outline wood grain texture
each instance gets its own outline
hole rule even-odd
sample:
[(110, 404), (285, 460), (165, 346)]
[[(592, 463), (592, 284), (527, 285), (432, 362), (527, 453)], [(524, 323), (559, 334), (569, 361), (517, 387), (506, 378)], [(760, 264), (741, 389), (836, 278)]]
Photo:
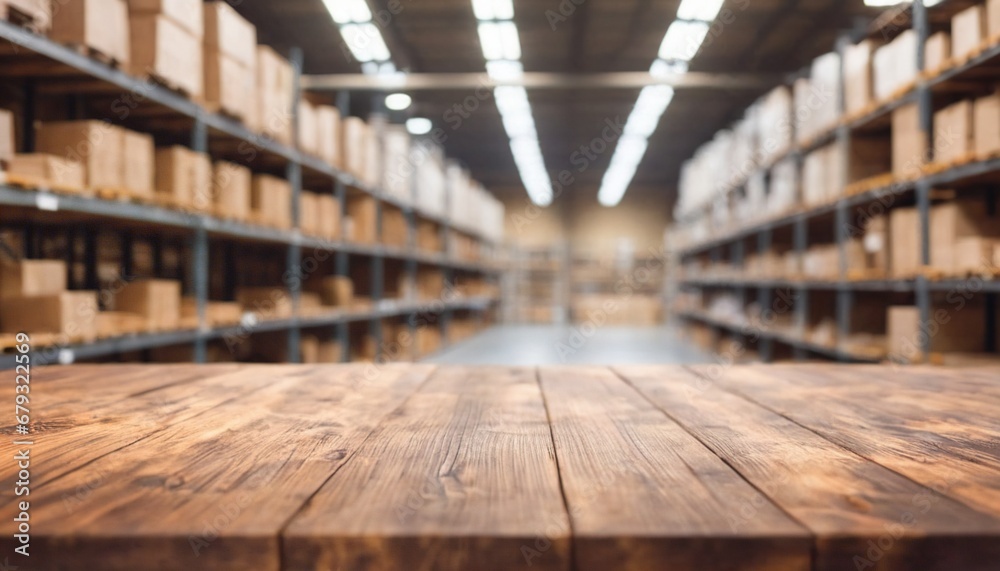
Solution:
[[(606, 368), (561, 368), (541, 370), (540, 377), (549, 412), (565, 495), (572, 520), (576, 569), (602, 571), (607, 569), (740, 570), (809, 570), (810, 536), (708, 449)], [(741, 512), (751, 509), (756, 517), (741, 519)]]
[[(196, 399), (208, 398), (207, 391), (225, 391), (230, 398), (190, 419), (167, 427), (32, 490), (33, 544), (32, 570), (91, 569), (118, 571), (280, 569), (279, 535), (281, 528), (386, 416), (415, 391), (433, 369), (426, 366), (386, 366), (369, 378), (364, 367), (257, 367), (187, 387), (186, 393)], [(104, 432), (118, 430), (119, 422), (110, 426), (97, 414), (90, 421)], [(3, 521), (11, 521), (9, 505), (0, 510)], [(3, 537), (0, 546), (10, 553), (10, 539)]]
[(569, 525), (559, 486), (559, 477), (542, 397), (533, 370), (498, 368), (452, 368), (441, 370), (383, 424), (296, 517), (284, 534), (286, 569), (298, 571), (340, 569), (436, 571), (459, 570), (495, 571), (526, 568), (548, 570), (569, 570)]
[(769, 369), (750, 369), (720, 378), (719, 383), (822, 435), (826, 439), (980, 511), (1000, 518), (1000, 407), (992, 404), (990, 396), (1000, 371), (994, 371), (994, 383), (973, 371), (958, 373), (930, 369), (902, 377), (885, 368), (857, 370), (790, 367), (778, 367)]
[[(688, 371), (633, 367), (618, 370), (642, 392), (782, 508), (816, 535), (815, 570), (866, 569), (993, 570), (1000, 553), (1000, 522), (833, 443), (814, 432)], [(729, 374), (735, 383), (748, 376), (745, 369), (735, 369)]]

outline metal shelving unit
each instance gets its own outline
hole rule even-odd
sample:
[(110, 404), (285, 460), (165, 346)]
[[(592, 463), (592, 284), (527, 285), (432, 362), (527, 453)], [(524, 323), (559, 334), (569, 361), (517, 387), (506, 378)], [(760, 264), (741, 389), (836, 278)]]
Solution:
[[(248, 149), (273, 163), (284, 163), (285, 176), (292, 188), (293, 229), (280, 230), (172, 210), (152, 205), (57, 194), (44, 189), (27, 190), (0, 184), (0, 206), (42, 211), (60, 211), (184, 232), (189, 238), (191, 257), (189, 261), (190, 281), (198, 304), (199, 326), (197, 330), (123, 337), (90, 344), (47, 350), (37, 362), (64, 362), (69, 358), (95, 358), (133, 350), (177, 344), (194, 343), (196, 362), (205, 363), (207, 342), (227, 335), (228, 329), (210, 329), (205, 317), (209, 286), (210, 239), (230, 239), (287, 247), (286, 282), (298, 316), (302, 254), (308, 250), (330, 252), (336, 257), (336, 275), (349, 276), (351, 254), (372, 259), (374, 310), (358, 314), (340, 313), (317, 319), (301, 317), (259, 324), (253, 331), (288, 331), (289, 355), (294, 363), (300, 360), (298, 341), (303, 328), (332, 326), (344, 350), (344, 361), (350, 357), (348, 323), (368, 320), (377, 345), (381, 346), (381, 318), (408, 315), (412, 324), (416, 315), (427, 309), (419, 304), (396, 304), (388, 307), (382, 298), (383, 264), (388, 259), (405, 261), (408, 279), (415, 279), (417, 263), (442, 267), (449, 282), (456, 271), (471, 272), (497, 279), (502, 269), (497, 265), (457, 259), (452, 238), (454, 232), (470, 233), (446, 218), (423, 211), (377, 187), (367, 186), (351, 175), (287, 145), (251, 131), (240, 122), (206, 110), (194, 102), (170, 90), (131, 75), (5, 21), (0, 21), (0, 39), (18, 47), (18, 57), (32, 58), (67, 75), (97, 82), (120, 93), (120, 100), (156, 107), (161, 118), (178, 119), (190, 125), (190, 148), (210, 154), (213, 143), (224, 142)], [(299, 201), (305, 175), (327, 178), (334, 196), (339, 199), (343, 217), (349, 188), (377, 199), (380, 210), (383, 203), (399, 209), (406, 215), (410, 242), (407, 248), (324, 240), (303, 236), (299, 230)], [(416, 225), (420, 219), (432, 222), (440, 226), (445, 253), (418, 252), (415, 246)], [(294, 103), (289, 115), (295, 137), (303, 58), (301, 50), (293, 49), (289, 55), (294, 71)], [(491, 311), (497, 300), (477, 299), (446, 304), (442, 321), (446, 332), (449, 315), (456, 310)], [(349, 109), (350, 94), (341, 92), (337, 102), (344, 116)], [(24, 123), (34, 124), (33, 106), (26, 105)], [(480, 245), (493, 250), (500, 246), (480, 236)], [(0, 355), (0, 368), (13, 366), (8, 356)], [(30, 73), (26, 73), (25, 86), (33, 85)]]
[[(897, 181), (839, 199), (833, 202), (742, 227), (729, 233), (675, 251), (679, 263), (701, 255), (718, 262), (726, 252), (733, 267), (745, 267), (745, 246), (749, 241), (761, 254), (770, 250), (775, 230), (791, 230), (794, 250), (800, 258), (808, 249), (809, 225), (833, 217), (833, 235), (840, 249), (840, 275), (845, 277), (848, 261), (846, 246), (850, 237), (850, 217), (854, 209), (888, 199), (913, 198), (918, 210), (921, 245), (920, 259), (923, 266), (930, 265), (930, 224), (931, 192), (934, 188), (1000, 172), (1000, 159), (992, 158), (964, 164), (907, 181)], [(848, 169), (851, 134), (885, 118), (901, 106), (916, 102), (919, 106), (921, 131), (929, 142), (933, 141), (934, 93), (945, 91), (949, 83), (960, 80), (978, 67), (1000, 61), (1000, 44), (990, 47), (968, 61), (930, 77), (925, 75), (924, 48), (932, 27), (928, 10), (953, 10), (961, 7), (953, 0), (945, 0), (932, 8), (925, 6), (923, 0), (914, 0), (901, 29), (897, 16), (889, 22), (876, 23), (856, 36), (865, 37), (882, 33), (883, 24), (903, 32), (908, 24), (917, 33), (917, 60), (918, 78), (912, 90), (891, 101), (885, 102), (864, 116), (848, 120), (804, 146), (793, 148), (788, 155), (797, 161), (801, 180), (802, 161), (809, 152), (830, 143), (841, 145), (844, 159), (843, 168)], [(769, 307), (776, 287), (794, 290), (801, 302), (795, 305), (794, 321), (801, 328), (808, 322), (810, 291), (831, 290), (836, 292), (836, 316), (838, 335), (845, 336), (851, 332), (850, 316), (857, 292), (889, 292), (913, 294), (923, 323), (931, 322), (932, 293), (958, 291), (969, 286), (966, 282), (954, 279), (934, 280), (919, 276), (913, 279), (849, 280), (786, 280), (713, 277), (682, 279), (680, 288), (721, 288), (741, 292), (757, 288), (756, 300), (763, 307)], [(810, 352), (846, 362), (867, 361), (865, 357), (808, 343), (788, 336), (759, 332), (759, 353), (765, 362), (772, 361), (774, 341), (791, 346), (797, 359), (805, 359)], [(678, 312), (679, 317), (739, 333), (739, 328), (698, 313)], [(979, 280), (977, 292), (992, 295), (1000, 293), (1000, 281)], [(837, 99), (841, 116), (845, 115), (844, 81)], [(921, 336), (925, 360), (930, 354), (930, 336)], [(837, 44), (842, 56), (848, 42), (859, 38), (846, 36)], [(899, 17), (898, 8), (892, 13)]]

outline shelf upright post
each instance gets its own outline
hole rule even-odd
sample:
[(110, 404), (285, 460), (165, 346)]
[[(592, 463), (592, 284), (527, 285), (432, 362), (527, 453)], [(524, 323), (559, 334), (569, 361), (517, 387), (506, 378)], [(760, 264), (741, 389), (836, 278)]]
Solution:
[[(925, 179), (917, 182), (915, 189), (919, 216), (920, 259), (922, 266), (928, 266), (930, 262), (930, 234), (931, 230), (929, 221), (931, 184)], [(915, 286), (916, 290), (916, 300), (920, 315), (920, 321), (923, 326), (922, 329), (926, 332), (931, 320), (932, 304), (929, 283), (926, 275), (920, 274), (917, 278)], [(929, 335), (922, 335), (923, 346), (921, 348), (925, 360), (929, 357), (931, 346), (931, 340)]]
[[(191, 262), (191, 281), (196, 302), (198, 319), (198, 330), (195, 337), (194, 359), (197, 364), (204, 364), (207, 360), (207, 309), (209, 290), (209, 244), (208, 235), (204, 222), (204, 218), (200, 218), (200, 222), (197, 226), (191, 244), (192, 257)], [(200, 113), (195, 118), (191, 136), (191, 146), (194, 151), (208, 154), (208, 132), (207, 127)], [(162, 248), (157, 254), (162, 257)]]
[[(761, 322), (756, 325), (758, 332), (765, 333), (767, 324), (765, 322), (773, 310), (773, 289), (767, 285), (759, 285), (757, 295), (758, 304), (761, 309)], [(762, 258), (770, 252), (773, 244), (773, 231), (769, 226), (761, 230), (757, 236), (757, 252)], [(758, 351), (763, 362), (768, 363), (773, 362), (773, 338), (766, 334), (761, 334), (758, 340)]]
[[(441, 230), (446, 260), (454, 260), (457, 254), (452, 223), (450, 219), (453, 189), (450, 182), (450, 177), (446, 176), (444, 184), (444, 215), (442, 219)], [(450, 335), (452, 312), (447, 306), (449, 291), (454, 288), (455, 283), (454, 276), (454, 267), (446, 266), (442, 269), (444, 276), (445, 287), (444, 298), (445, 305), (440, 317), (440, 328), (442, 339), (442, 348), (450, 347)]]
[[(809, 323), (810, 290), (804, 285), (798, 285), (794, 305), (796, 329), (800, 338), (804, 338)], [(803, 258), (808, 247), (808, 219), (804, 216), (795, 217), (793, 228), (793, 242), (800, 270), (802, 269)], [(807, 358), (807, 353), (799, 346), (794, 346), (793, 351), (795, 360), (802, 361)]]
[[(300, 199), (302, 191), (302, 161), (299, 153), (294, 153), (293, 158), (286, 165), (286, 177), (291, 187), (292, 240), (288, 247), (286, 265), (286, 279), (293, 310), (292, 324), (287, 333), (287, 351), (289, 363), (301, 363), (300, 344), (301, 335), (300, 314), (300, 303), (303, 277), (302, 272), (302, 260)], [(298, 123), (301, 94), (301, 78), (303, 66), (303, 51), (295, 46), (290, 51), (290, 61), (293, 71), (292, 104), (289, 117), (291, 124), (292, 140), (295, 148), (299, 148), (300, 133)]]
[[(931, 186), (925, 178), (917, 182), (915, 189), (917, 203), (919, 226), (921, 264), (926, 267), (930, 262), (930, 200)], [(926, 81), (918, 80), (916, 89), (921, 133), (929, 151), (928, 160), (933, 160), (933, 104), (931, 91)], [(917, 37), (917, 70), (922, 73), (925, 68), (925, 45), (930, 33), (930, 27), (925, 0), (914, 0), (912, 5), (914, 30)], [(932, 302), (929, 284), (926, 275), (918, 275), (915, 285), (915, 295), (923, 331), (931, 322)], [(921, 335), (921, 353), (925, 361), (930, 357), (931, 339), (929, 335)]]
[(36, 110), (37, 94), (36, 83), (34, 79), (27, 79), (24, 83), (24, 103), (22, 113), (22, 127), (21, 141), (23, 152), (32, 154), (35, 150), (35, 129), (31, 127), (35, 124), (36, 118)]
[[(343, 180), (339, 176), (334, 182), (334, 193), (339, 206), (338, 210), (340, 217), (338, 224), (339, 237), (338, 242), (343, 245), (346, 240), (346, 232), (345, 221), (347, 214), (347, 188)], [(341, 362), (349, 362), (351, 357), (349, 323), (344, 320), (336, 325), (336, 336), (341, 349)], [(342, 248), (335, 253), (335, 274), (340, 277), (350, 278), (350, 260), (348, 252)], [(350, 113), (350, 92), (342, 91), (337, 94), (337, 107), (341, 117), (346, 118)]]
[[(409, 290), (413, 295), (415, 301), (419, 301), (420, 293), (417, 289), (418, 264), (415, 257), (419, 249), (418, 240), (419, 224), (415, 207), (418, 194), (417, 184), (418, 176), (410, 176), (410, 204), (405, 213), (408, 231), (407, 238), (407, 247), (411, 255), (407, 258), (406, 265), (407, 281), (409, 285)], [(412, 345), (410, 349), (410, 355), (417, 357), (417, 346), (416, 342), (417, 330), (417, 319), (420, 314), (419, 309), (407, 316), (407, 328)]]
[[(376, 309), (376, 315), (371, 319), (369, 334), (374, 338), (376, 350), (374, 357), (377, 362), (383, 355), (385, 346), (382, 319), (380, 314), (385, 295), (385, 261), (383, 231), (383, 217), (384, 205), (380, 191), (384, 188), (385, 169), (380, 174), (377, 188), (368, 190), (375, 198), (375, 222), (376, 250), (371, 260), (372, 301)], [(376, 93), (372, 98), (372, 116), (380, 116), (384, 105), (384, 98)], [(368, 123), (374, 123), (371, 119)]]

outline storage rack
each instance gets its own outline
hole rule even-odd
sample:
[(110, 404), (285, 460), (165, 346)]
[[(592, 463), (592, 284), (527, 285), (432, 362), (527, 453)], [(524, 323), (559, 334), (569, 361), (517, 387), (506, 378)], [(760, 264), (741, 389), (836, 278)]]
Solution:
[[(162, 117), (190, 123), (190, 148), (208, 154), (212, 141), (246, 146), (268, 161), (282, 162), (292, 190), (292, 230), (280, 230), (142, 204), (59, 194), (43, 188), (23, 189), (0, 183), (0, 206), (43, 211), (58, 211), (182, 231), (189, 236), (192, 254), (189, 269), (193, 293), (197, 301), (199, 326), (196, 330), (144, 334), (57, 347), (37, 348), (32, 363), (48, 364), (109, 356), (127, 351), (190, 343), (194, 345), (195, 362), (206, 362), (208, 342), (241, 330), (233, 327), (211, 328), (206, 321), (209, 284), (209, 237), (250, 241), (287, 247), (287, 284), (296, 317), (253, 324), (252, 332), (287, 330), (289, 360), (300, 362), (299, 343), (302, 328), (332, 327), (342, 349), (344, 362), (350, 359), (349, 323), (367, 322), (377, 347), (382, 347), (381, 320), (387, 317), (407, 316), (411, 333), (416, 329), (417, 316), (431, 312), (430, 305), (382, 299), (385, 259), (404, 260), (411, 285), (419, 263), (441, 267), (446, 283), (452, 283), (456, 271), (471, 272), (496, 280), (503, 269), (497, 264), (458, 260), (454, 254), (453, 233), (468, 233), (441, 216), (415, 209), (409, 202), (403, 201), (295, 148), (249, 130), (240, 122), (209, 111), (176, 92), (128, 74), (60, 44), (5, 21), (0, 21), (0, 41), (14, 45), (18, 56), (37, 58), (48, 66), (56, 66), (63, 75), (84, 78), (120, 93), (119, 103), (156, 106)], [(303, 236), (299, 229), (299, 204), (304, 175), (327, 178), (345, 216), (349, 189), (365, 193), (376, 199), (379, 226), (383, 203), (402, 210), (408, 223), (408, 248), (400, 248), (317, 239)], [(308, 250), (332, 253), (336, 258), (336, 275), (349, 276), (349, 255), (368, 256), (372, 261), (372, 309), (364, 312), (332, 311), (320, 318), (299, 317), (302, 254)], [(499, 301), (488, 296), (435, 303), (433, 308), (447, 345), (449, 321), (455, 311), (492, 312)], [(445, 254), (416, 251), (416, 224), (421, 218), (439, 226)], [(291, 118), (293, 141), (297, 141), (298, 109), (303, 58), (301, 50), (291, 49), (291, 60), (295, 74)], [(36, 88), (33, 74), (24, 72), (24, 87), (29, 100)], [(35, 120), (33, 104), (24, 106), (24, 125), (33, 125)], [(481, 249), (495, 252), (501, 245), (479, 237)], [(14, 368), (14, 355), (0, 355), (0, 368)], [(348, 93), (339, 93), (338, 106), (346, 113), (350, 101)], [(31, 128), (23, 130), (30, 150), (33, 136)], [(445, 188), (445, 213), (450, 193)], [(5, 69), (5, 77), (10, 78), (17, 74)]]
[[(503, 305), (506, 322), (518, 324), (565, 324), (569, 314), (570, 282), (570, 251), (567, 243), (550, 247), (510, 247), (510, 253), (512, 257), (509, 271), (504, 278)], [(547, 314), (546, 319), (540, 319), (539, 310), (544, 310)]]
[[(769, 252), (776, 229), (791, 230), (794, 250), (800, 259), (809, 247), (808, 238), (811, 226), (833, 220), (833, 235), (839, 248), (839, 280), (780, 280), (737, 278), (680, 278), (680, 289), (695, 290), (726, 289), (742, 297), (756, 290), (756, 301), (762, 307), (771, 307), (775, 290), (782, 287), (794, 290), (800, 302), (794, 306), (796, 331), (789, 333), (725, 322), (699, 311), (678, 311), (677, 318), (710, 326), (716, 335), (723, 331), (757, 340), (761, 361), (772, 362), (776, 342), (792, 348), (796, 361), (817, 355), (843, 362), (876, 362), (882, 359), (805, 341), (803, 334), (808, 321), (810, 292), (822, 290), (836, 292), (835, 315), (839, 340), (851, 333), (851, 312), (857, 293), (869, 291), (913, 293), (923, 325), (931, 321), (932, 293), (969, 291), (968, 281), (919, 275), (911, 279), (847, 280), (847, 242), (851, 237), (851, 217), (856, 209), (882, 201), (913, 197), (917, 205), (921, 265), (930, 266), (930, 216), (932, 191), (935, 187), (973, 180), (992, 173), (1000, 173), (1000, 159), (990, 158), (956, 166), (911, 180), (897, 181), (839, 198), (831, 203), (783, 215), (773, 219), (747, 225), (733, 232), (678, 249), (674, 253), (679, 263), (698, 257), (706, 257), (715, 264), (727, 256), (733, 268), (745, 268), (747, 247), (755, 247), (758, 253)], [(803, 161), (809, 153), (831, 143), (839, 145), (844, 159), (842, 167), (847, 172), (852, 133), (879, 121), (885, 121), (891, 112), (909, 103), (917, 103), (920, 117), (920, 130), (933, 153), (934, 94), (968, 77), (986, 65), (1000, 63), (1000, 45), (993, 45), (966, 61), (934, 75), (928, 74), (924, 64), (924, 50), (931, 31), (931, 15), (949, 16), (972, 4), (963, 0), (945, 0), (932, 7), (924, 6), (924, 0), (913, 0), (911, 7), (902, 13), (898, 7), (888, 10), (865, 30), (842, 37), (837, 47), (843, 63), (844, 47), (857, 40), (911, 27), (917, 35), (917, 80), (911, 90), (860, 117), (842, 120), (839, 125), (804, 145), (795, 144), (786, 156), (796, 161), (800, 189)], [(994, 317), (1000, 281), (978, 278), (974, 291), (986, 295), (988, 331), (995, 331)], [(921, 335), (921, 350), (924, 361), (931, 357), (931, 336)], [(845, 116), (845, 82), (841, 81), (838, 102), (841, 117)]]

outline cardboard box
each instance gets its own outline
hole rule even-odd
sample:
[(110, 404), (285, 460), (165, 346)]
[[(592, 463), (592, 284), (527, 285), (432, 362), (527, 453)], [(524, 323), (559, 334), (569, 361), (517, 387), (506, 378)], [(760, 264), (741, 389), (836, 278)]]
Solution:
[(300, 101), (298, 109), (298, 146), (301, 151), (311, 155), (319, 156), (319, 132), (315, 110), (312, 104), (304, 99)]
[(25, 297), (9, 297), (0, 299), (0, 331), (8, 333), (25, 332), (29, 334), (48, 333), (66, 335), (74, 339), (93, 340), (97, 335), (97, 327), (98, 301), (96, 292), (72, 291), (49, 295)]
[(977, 275), (983, 275), (995, 270), (994, 256), (997, 246), (1000, 245), (1000, 240), (982, 237), (966, 237), (955, 240), (952, 261), (953, 272), (960, 275), (968, 274)]
[(866, 224), (863, 245), (866, 260), (864, 265), (864, 269), (873, 271), (877, 276), (888, 276), (890, 269), (890, 233), (889, 216), (881, 214), (869, 219)]
[(893, 209), (890, 213), (890, 258), (891, 272), (894, 277), (906, 279), (915, 276), (922, 266), (921, 243), (918, 210), (913, 207), (901, 207)]
[(892, 112), (892, 172), (895, 177), (904, 179), (911, 178), (920, 174), (921, 168), (925, 163), (928, 155), (928, 142), (920, 127), (919, 108), (915, 102), (901, 107)]
[(321, 341), (318, 346), (317, 359), (319, 363), (341, 363), (343, 359), (343, 348), (337, 341)]
[(4, 13), (3, 9), (6, 4), (6, 14), (11, 21), (18, 22), (30, 22), (30, 29), (43, 35), (50, 30), (52, 23), (52, 0), (0, 0), (0, 14)]
[(386, 206), (382, 208), (382, 238), (381, 243), (391, 246), (403, 248), (409, 246), (409, 236), (407, 220), (403, 211), (397, 208)]
[[(976, 199), (960, 198), (932, 206), (930, 215), (931, 242), (931, 264), (934, 268), (950, 274), (954, 274), (984, 267), (982, 260), (971, 265), (960, 262), (958, 252), (960, 242), (966, 239), (985, 238), (989, 239), (1000, 238), (1000, 220), (987, 214), (987, 206), (982, 200)], [(965, 248), (976, 248), (975, 244), (967, 242)]]
[(318, 201), (317, 206), (319, 213), (319, 235), (324, 238), (331, 240), (335, 240), (340, 238), (340, 221), (341, 215), (339, 202), (333, 195), (320, 195)]
[(993, 39), (1000, 37), (1000, 0), (986, 0), (985, 3), (988, 38)]
[(207, 2), (202, 5), (205, 26), (204, 41), (206, 48), (210, 47), (241, 64), (246, 68), (252, 70), (256, 65), (257, 35), (256, 28), (226, 2)]
[(101, 121), (73, 121), (63, 122), (43, 123), (37, 127), (36, 150), (41, 153), (52, 154), (66, 159), (79, 161), (84, 165), (87, 176), (87, 186), (94, 189), (108, 188), (119, 189), (123, 188), (125, 130), (112, 124)]
[(15, 122), (13, 113), (7, 110), (0, 109), (0, 165), (4, 164), (12, 160), (16, 152), (15, 131)]
[(845, 50), (844, 55), (845, 105), (847, 114), (851, 114), (860, 112), (873, 102), (873, 81), (872, 60), (876, 46), (872, 40), (864, 40), (858, 44), (848, 46)]
[(341, 148), (343, 155), (343, 167), (347, 172), (360, 179), (364, 179), (366, 175), (369, 130), (367, 125), (362, 119), (352, 116), (342, 119), (343, 137)]
[(144, 316), (137, 314), (125, 312), (107, 311), (98, 312), (96, 319), (97, 337), (101, 339), (141, 333), (147, 330), (146, 326), (147, 322)]
[(932, 71), (943, 69), (947, 65), (951, 58), (951, 37), (948, 32), (942, 31), (929, 36), (925, 44), (925, 70)]
[(978, 49), (985, 41), (988, 34), (986, 12), (984, 5), (974, 5), (954, 15), (952, 21), (951, 33), (952, 39), (952, 55), (957, 58), (963, 58)]
[(953, 304), (937, 303), (932, 306), (929, 324), (921, 324), (919, 308), (911, 306), (897, 306), (889, 307), (887, 313), (887, 328), (888, 348), (891, 360), (918, 362), (922, 360), (922, 347), (925, 340), (929, 340), (930, 351), (934, 353), (965, 352), (982, 352), (985, 348), (985, 314), (981, 304), (973, 302), (964, 305), (960, 308)]
[(256, 113), (256, 79), (252, 68), (247, 67), (235, 59), (224, 54), (214, 47), (206, 46), (204, 54), (204, 97), (207, 108), (220, 111), (246, 122)]
[(17, 154), (10, 163), (8, 171), (12, 174), (19, 175), (31, 179), (38, 179), (53, 187), (63, 190), (69, 189), (82, 191), (86, 185), (86, 173), (82, 163), (53, 155), (40, 154)]
[(279, 228), (292, 228), (292, 215), (291, 211), (292, 191), (290, 184), (286, 181), (269, 175), (255, 175), (252, 180), (251, 201), (252, 209), (265, 224)]
[(162, 15), (195, 37), (201, 38), (205, 32), (205, 26), (201, 0), (127, 0), (132, 17), (140, 16), (151, 16)]
[[(243, 314), (243, 308), (240, 303), (230, 302), (221, 302), (209, 301), (206, 305), (206, 321), (208, 325), (212, 326), (240, 324)], [(182, 298), (181, 313), (182, 320), (198, 319), (198, 307), (196, 298), (188, 297)]]
[(213, 170), (212, 184), (215, 206), (224, 216), (238, 220), (248, 220), (251, 212), (251, 190), (252, 172), (247, 168), (236, 164), (223, 161), (215, 162)]
[(60, 43), (86, 47), (126, 67), (130, 64), (130, 33), (128, 6), (125, 0), (76, 0), (69, 2), (60, 2), (58, 9), (53, 12), (52, 28), (49, 35), (51, 39)]
[(975, 100), (973, 106), (974, 138), (974, 150), (977, 156), (986, 157), (1000, 151), (1000, 93), (995, 93)]
[(318, 144), (317, 153), (325, 162), (338, 168), (342, 166), (341, 151), (341, 137), (340, 114), (337, 108), (325, 105), (319, 105), (314, 108), (318, 134)]
[(292, 107), (294, 74), (291, 64), (271, 48), (266, 46), (257, 46), (257, 83), (258, 113), (257, 120), (253, 125), (262, 132), (285, 144), (292, 144)]
[(288, 291), (280, 287), (257, 287), (253, 288), (240, 288), (236, 293), (237, 301), (245, 311), (256, 313), (262, 320), (288, 318), (293, 315), (293, 309), (292, 300)]
[(169, 280), (138, 280), (127, 285), (115, 294), (115, 310), (142, 315), (146, 319), (148, 328), (154, 331), (166, 331), (179, 329), (181, 315), (181, 286), (180, 282)]
[(354, 289), (352, 280), (348, 277), (344, 276), (330, 276), (317, 280), (311, 280), (305, 283), (306, 288), (320, 294), (323, 305), (328, 306), (345, 308), (352, 306), (354, 299)]
[(181, 146), (173, 146), (156, 150), (156, 190), (159, 194), (170, 197), (177, 205), (203, 211), (208, 211), (213, 203), (212, 165), (208, 156)]
[(310, 236), (321, 236), (319, 201), (320, 196), (316, 193), (305, 191), (300, 192), (300, 228), (303, 233)]
[(914, 30), (906, 30), (891, 42), (877, 49), (873, 58), (873, 80), (875, 101), (884, 101), (893, 97), (913, 84), (917, 77), (918, 73), (916, 58), (918, 37)]
[(370, 195), (355, 195), (347, 198), (347, 213), (353, 221), (354, 229), (354, 241), (362, 243), (374, 243), (378, 241), (378, 201)]
[(440, 227), (436, 224), (427, 220), (418, 220), (417, 225), (417, 249), (422, 251), (433, 252), (439, 252), (443, 251), (443, 242)]
[(934, 162), (946, 164), (961, 160), (973, 152), (975, 143), (973, 128), (973, 104), (968, 99), (948, 106), (934, 114)]
[(23, 260), (19, 262), (0, 264), (0, 298), (9, 297), (21, 297), (53, 295), (63, 292), (67, 289), (67, 270), (66, 263), (61, 260)]
[(195, 99), (202, 99), (204, 92), (203, 52), (201, 38), (192, 34), (167, 17), (154, 15), (136, 15), (130, 19), (131, 47), (131, 73), (141, 77), (153, 77), (174, 89), (180, 90)]
[(123, 188), (137, 195), (149, 197), (153, 196), (155, 185), (154, 167), (155, 159), (155, 146), (153, 136), (123, 129), (123, 167), (122, 182)]

